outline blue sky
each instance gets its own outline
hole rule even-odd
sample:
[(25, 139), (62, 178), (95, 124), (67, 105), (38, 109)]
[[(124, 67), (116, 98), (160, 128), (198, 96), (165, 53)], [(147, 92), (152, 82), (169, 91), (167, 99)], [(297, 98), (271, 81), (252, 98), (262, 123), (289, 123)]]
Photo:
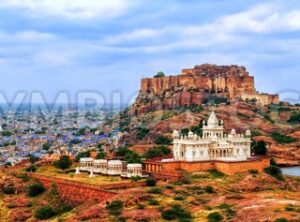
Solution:
[(279, 1), (213, 0), (191, 1), (177, 0), (40, 0), (0, 0), (0, 89), (10, 102), (18, 92), (23, 91), (28, 97), (33, 92), (41, 92), (48, 102), (53, 101), (59, 91), (68, 92), (73, 102), (77, 92), (91, 90), (103, 94), (107, 103), (111, 102), (111, 93), (118, 91), (124, 96), (121, 102), (125, 103), (137, 93), (142, 76), (151, 76), (161, 70), (168, 74), (178, 74), (181, 69), (204, 63), (244, 65), (256, 79), (257, 90), (266, 92), (280, 93), (284, 99), (288, 95), (294, 98), (299, 98), (300, 66), (300, 0)]

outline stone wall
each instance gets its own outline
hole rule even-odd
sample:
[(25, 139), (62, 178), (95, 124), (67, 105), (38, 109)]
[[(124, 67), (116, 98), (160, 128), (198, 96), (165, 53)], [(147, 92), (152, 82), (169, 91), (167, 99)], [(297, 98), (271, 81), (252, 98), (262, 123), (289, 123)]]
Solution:
[(35, 174), (33, 174), (30, 176), (38, 180), (48, 189), (50, 189), (52, 184), (56, 183), (58, 192), (62, 199), (68, 203), (74, 205), (81, 204), (88, 200), (95, 200), (99, 202), (109, 201), (110, 199), (114, 197), (117, 193), (105, 190), (96, 186), (85, 184), (80, 183), (56, 178), (50, 178), (43, 176)]
[(148, 161), (145, 162), (145, 171), (152, 174), (165, 175), (169, 175), (178, 176), (178, 171), (183, 170), (189, 172), (197, 172), (206, 171), (214, 169), (229, 175), (237, 173), (247, 172), (250, 170), (257, 170), (262, 173), (264, 169), (270, 165), (270, 158), (254, 158), (246, 161), (236, 162), (212, 161), (187, 162), (183, 161), (162, 162)]

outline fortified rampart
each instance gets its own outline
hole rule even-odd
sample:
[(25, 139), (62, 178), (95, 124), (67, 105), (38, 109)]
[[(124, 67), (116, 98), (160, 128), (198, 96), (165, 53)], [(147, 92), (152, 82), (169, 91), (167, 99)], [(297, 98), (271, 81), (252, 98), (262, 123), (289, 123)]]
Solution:
[(104, 202), (109, 201), (118, 193), (108, 190), (115, 189), (124, 189), (128, 188), (144, 186), (146, 184), (143, 182), (138, 182), (120, 183), (100, 185), (100, 186), (85, 184), (73, 181), (56, 178), (48, 177), (36, 174), (31, 174), (31, 177), (39, 180), (48, 190), (52, 184), (56, 184), (58, 192), (64, 201), (73, 205), (81, 204), (88, 200), (95, 200), (99, 202)]
[(229, 66), (220, 66), (207, 64), (195, 66), (193, 69), (183, 69), (181, 74), (174, 76), (147, 78), (141, 79), (141, 84), (140, 93), (136, 101), (131, 110), (136, 114), (143, 113), (154, 110), (166, 109), (170, 109), (182, 106), (201, 105), (214, 96), (222, 97), (231, 101), (236, 99), (249, 100), (255, 100), (262, 105), (267, 105), (273, 103), (278, 103), (279, 99), (278, 95), (261, 94), (256, 91), (254, 81), (254, 77), (249, 75), (249, 74), (245, 67), (233, 65)]
[(165, 177), (177, 177), (179, 176), (178, 172), (181, 170), (189, 172), (198, 172), (212, 170), (214, 169), (225, 174), (232, 175), (232, 174), (246, 172), (250, 170), (256, 170), (259, 172), (263, 172), (264, 168), (268, 167), (270, 164), (270, 158), (253, 158), (246, 161), (235, 162), (215, 161), (197, 161), (193, 162), (179, 161), (171, 161), (167, 162), (157, 161), (145, 161), (145, 172), (155, 176), (161, 177), (165, 175)]

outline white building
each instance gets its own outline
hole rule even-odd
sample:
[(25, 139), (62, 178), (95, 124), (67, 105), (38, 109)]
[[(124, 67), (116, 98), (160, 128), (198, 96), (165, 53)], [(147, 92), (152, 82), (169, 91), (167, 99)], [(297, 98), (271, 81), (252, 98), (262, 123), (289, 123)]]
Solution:
[(121, 175), (122, 173), (122, 165), (123, 165), (121, 161), (119, 160), (110, 160), (109, 162), (108, 160), (107, 170), (107, 174), (110, 175)]
[(124, 173), (122, 173), (122, 176), (130, 178), (133, 177), (142, 177), (142, 164), (135, 163), (133, 164), (127, 164), (127, 170), (124, 175)]
[(173, 133), (173, 151), (174, 159), (180, 161), (201, 161), (210, 160), (233, 161), (243, 161), (248, 159), (251, 155), (251, 134), (250, 130), (246, 130), (245, 134), (237, 134), (233, 128), (230, 134), (224, 134), (223, 121), (219, 121), (214, 111), (213, 111), (208, 119), (207, 124), (203, 120), (203, 136), (201, 137), (189, 131), (188, 136), (180, 135), (178, 131), (175, 130)]
[(98, 160), (94, 160), (93, 163), (94, 173), (96, 173), (107, 174), (108, 172), (108, 161), (105, 159), (96, 159)]
[(78, 169), (76, 170), (76, 174), (79, 174), (81, 170), (82, 171), (86, 171), (94, 174), (95, 173), (114, 176), (120, 175), (119, 176), (130, 178), (133, 177), (146, 177), (146, 175), (142, 175), (142, 164), (135, 163), (131, 164), (123, 164), (126, 163), (119, 160), (114, 160), (98, 159), (94, 160), (93, 158), (80, 158), (80, 165)]

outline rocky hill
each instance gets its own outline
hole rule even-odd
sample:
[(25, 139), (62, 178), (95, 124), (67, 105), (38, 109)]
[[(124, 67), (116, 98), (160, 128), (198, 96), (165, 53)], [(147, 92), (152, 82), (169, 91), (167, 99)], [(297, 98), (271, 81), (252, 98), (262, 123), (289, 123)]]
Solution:
[(202, 65), (197, 65), (192, 69), (183, 69), (180, 75), (170, 76), (158, 75), (152, 78), (145, 78), (141, 80), (141, 85), (140, 92), (135, 104), (131, 108), (131, 114), (141, 114), (149, 111), (175, 108), (183, 106), (200, 105), (204, 104), (212, 100), (225, 100), (229, 101), (242, 100), (244, 101), (249, 100), (255, 101), (262, 105), (268, 105), (272, 103), (278, 103), (279, 101), (278, 95), (261, 94), (256, 91), (254, 83), (254, 77), (249, 75), (245, 67), (233, 65), (229, 66), (221, 66), (206, 64)]
[(107, 129), (116, 128), (120, 130), (122, 135), (119, 145), (126, 144), (133, 147), (140, 152), (154, 145), (157, 139), (162, 136), (171, 139), (171, 134), (174, 129), (185, 131), (192, 129), (201, 133), (201, 124), (203, 120), (207, 120), (208, 116), (212, 109), (215, 109), (218, 117), (224, 121), (225, 130), (228, 134), (233, 127), (240, 133), (249, 128), (252, 132), (253, 140), (265, 140), (269, 146), (269, 153), (278, 160), (281, 164), (294, 165), (300, 165), (300, 107), (284, 103), (280, 103), (278, 95), (260, 94), (255, 90), (254, 82), (254, 78), (250, 76), (244, 67), (231, 66), (201, 65), (191, 69), (184, 69), (179, 76), (159, 77), (142, 79), (140, 93), (133, 105), (123, 112), (111, 122)]

